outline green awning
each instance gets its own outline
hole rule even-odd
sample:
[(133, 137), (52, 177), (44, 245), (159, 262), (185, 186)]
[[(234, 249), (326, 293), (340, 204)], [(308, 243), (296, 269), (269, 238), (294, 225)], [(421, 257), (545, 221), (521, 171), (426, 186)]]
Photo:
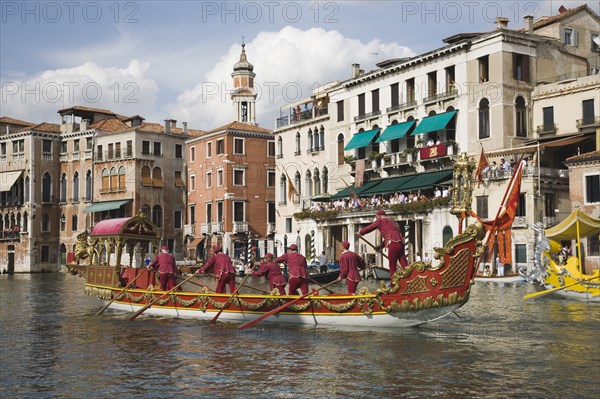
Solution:
[(379, 128), (367, 131), (354, 134), (352, 138), (349, 143), (345, 146), (344, 150), (348, 150), (366, 147), (371, 143), (373, 139), (379, 131)]
[(94, 203), (87, 207), (84, 211), (86, 213), (100, 212), (109, 210), (118, 209), (123, 205), (128, 203), (132, 201), (130, 198), (126, 200), (106, 201), (102, 202), (98, 202)]
[(413, 175), (413, 178), (397, 188), (397, 191), (401, 191), (406, 192), (406, 191), (423, 189), (431, 188), (435, 185), (447, 180), (452, 175), (453, 171), (451, 170), (443, 170), (434, 172), (424, 173)]
[(329, 197), (330, 200), (335, 200), (341, 198), (350, 198), (350, 190), (354, 190), (354, 191), (358, 196), (365, 195), (364, 192), (381, 183), (383, 180), (374, 180), (372, 181), (368, 181), (364, 183), (361, 187), (355, 188), (354, 184), (350, 186), (343, 189)]
[(363, 195), (388, 194), (389, 193), (398, 192), (397, 188), (402, 186), (402, 185), (415, 178), (416, 175), (406, 175), (408, 176), (403, 176), (383, 179), (375, 186), (370, 187), (362, 192)]
[(455, 110), (435, 115), (423, 118), (412, 134), (414, 136), (419, 134), (423, 134), (439, 130), (444, 129), (453, 117), (456, 115), (457, 111)]
[(393, 125), (388, 126), (381, 135), (376, 141), (377, 144), (384, 141), (388, 141), (405, 137), (410, 131), (416, 123), (413, 119), (413, 121), (409, 121)]

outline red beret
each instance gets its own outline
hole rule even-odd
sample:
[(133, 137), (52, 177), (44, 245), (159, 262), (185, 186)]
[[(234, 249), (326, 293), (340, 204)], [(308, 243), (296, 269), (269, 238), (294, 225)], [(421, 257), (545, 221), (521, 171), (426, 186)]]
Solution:
[(264, 256), (268, 259), (273, 259), (274, 257), (275, 256), (271, 253), (268, 253)]
[(222, 248), (218, 245), (214, 245), (212, 246), (213, 252), (217, 253), (220, 252), (221, 252)]
[(298, 250), (298, 246), (295, 244), (291, 244), (289, 247), (289, 249), (294, 250)]
[(169, 247), (167, 246), (161, 246), (161, 250), (168, 251), (169, 249)]
[(351, 244), (347, 241), (342, 241), (341, 246), (346, 249), (349, 249), (350, 245)]

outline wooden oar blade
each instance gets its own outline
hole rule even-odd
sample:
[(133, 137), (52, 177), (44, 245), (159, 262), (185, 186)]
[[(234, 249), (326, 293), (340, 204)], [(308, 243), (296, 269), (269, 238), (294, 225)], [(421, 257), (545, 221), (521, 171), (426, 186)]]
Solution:
[(575, 282), (575, 283), (570, 284), (563, 286), (557, 287), (550, 289), (533, 293), (525, 295), (523, 298), (526, 299), (530, 299), (530, 298), (542, 296), (574, 286), (600, 278), (600, 276), (597, 276), (590, 278)]

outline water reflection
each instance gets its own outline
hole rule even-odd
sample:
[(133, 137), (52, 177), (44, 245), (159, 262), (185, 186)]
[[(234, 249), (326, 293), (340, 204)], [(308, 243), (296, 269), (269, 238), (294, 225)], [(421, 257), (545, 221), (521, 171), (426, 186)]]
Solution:
[(528, 284), (475, 284), (469, 304), (444, 320), (419, 328), (390, 329), (371, 332), (340, 329), (333, 323), (310, 328), (263, 326), (241, 331), (233, 324), (151, 317), (128, 321), (125, 313), (108, 311), (101, 316), (94, 315), (102, 305), (97, 299), (83, 296), (83, 280), (69, 275), (0, 276), (1, 350), (2, 365), (0, 397), (136, 397), (287, 398), (442, 397), (446, 398), (483, 397), (597, 397), (600, 383), (589, 376), (598, 375), (599, 362), (594, 355), (600, 341), (600, 306), (548, 298), (526, 301), (522, 297), (533, 290)]

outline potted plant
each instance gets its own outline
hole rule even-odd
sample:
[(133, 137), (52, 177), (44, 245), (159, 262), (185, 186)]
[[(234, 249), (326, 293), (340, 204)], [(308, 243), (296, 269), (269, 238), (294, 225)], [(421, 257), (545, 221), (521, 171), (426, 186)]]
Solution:
[(345, 155), (344, 158), (344, 162), (352, 166), (354, 166), (356, 162), (356, 158), (352, 155)]
[(383, 156), (384, 155), (376, 151), (372, 151), (369, 156), (370, 161), (371, 160), (373, 169), (377, 168), (380, 158), (381, 160)]
[(406, 159), (408, 163), (410, 163), (414, 161), (412, 160), (416, 160), (416, 154), (419, 150), (419, 148), (415, 147), (409, 147), (405, 149), (404, 152), (406, 155)]

